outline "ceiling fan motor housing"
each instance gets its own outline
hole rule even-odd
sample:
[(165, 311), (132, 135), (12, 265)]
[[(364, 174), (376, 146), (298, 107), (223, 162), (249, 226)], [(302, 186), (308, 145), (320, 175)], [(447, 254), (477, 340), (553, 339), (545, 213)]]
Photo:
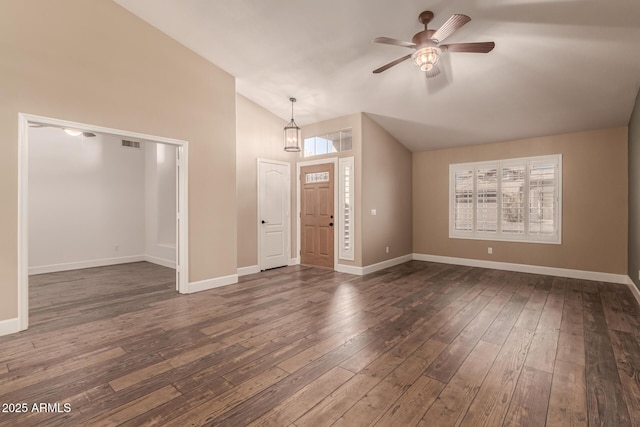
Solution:
[(415, 34), (412, 39), (412, 42), (417, 45), (417, 49), (428, 46), (435, 46), (438, 44), (437, 41), (432, 39), (432, 37), (436, 31), (434, 30), (425, 30)]

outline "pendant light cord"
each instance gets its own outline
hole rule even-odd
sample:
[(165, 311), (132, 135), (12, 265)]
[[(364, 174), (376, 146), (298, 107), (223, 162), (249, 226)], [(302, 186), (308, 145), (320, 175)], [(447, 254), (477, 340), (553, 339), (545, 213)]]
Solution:
[(294, 105), (294, 103), (297, 101), (296, 98), (292, 98), (294, 97), (290, 98), (291, 104), (292, 102), (291, 113), (291, 118), (292, 122), (294, 119), (293, 111)]

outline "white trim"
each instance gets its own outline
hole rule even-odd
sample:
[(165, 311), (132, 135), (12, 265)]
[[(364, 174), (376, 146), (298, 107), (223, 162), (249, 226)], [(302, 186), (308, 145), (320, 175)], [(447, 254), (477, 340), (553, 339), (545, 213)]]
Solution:
[(183, 294), (188, 292), (189, 274), (189, 189), (188, 185), (189, 169), (189, 149), (188, 142), (185, 141), (183, 145), (177, 145), (177, 176), (178, 184), (177, 188), (176, 219), (177, 223), (176, 230), (176, 278), (177, 280), (176, 287), (179, 292)]
[(131, 256), (112, 258), (89, 260), (73, 262), (55, 264), (39, 266), (29, 267), (29, 275), (41, 274), (48, 273), (65, 271), (98, 267), (122, 264), (145, 261), (145, 255), (134, 255)]
[(225, 276), (193, 282), (189, 283), (188, 288), (188, 293), (192, 293), (199, 292), (224, 286), (235, 284), (238, 282), (238, 274), (234, 274)]
[(176, 268), (176, 262), (173, 260), (169, 260), (153, 256), (148, 255), (144, 255), (143, 258), (144, 261), (158, 265), (174, 269)]
[(30, 122), (44, 124), (64, 128), (71, 128), (120, 136), (133, 140), (170, 144), (176, 146), (178, 155), (177, 168), (177, 196), (178, 200), (176, 218), (177, 225), (176, 230), (177, 236), (176, 259), (176, 280), (179, 293), (188, 293), (188, 246), (188, 142), (186, 141), (111, 128), (22, 113), (18, 113), (18, 265), (18, 315), (20, 330), (28, 329), (29, 308), (28, 223), (28, 131)]
[(19, 318), (16, 318), (9, 319), (0, 321), (0, 336), (8, 335), (21, 331)]
[[(334, 182), (334, 252), (334, 270), (338, 272), (337, 267), (339, 264), (339, 236), (338, 230), (340, 225), (338, 216), (335, 214), (335, 210), (339, 205), (338, 195), (339, 187), (339, 183), (337, 178), (338, 174), (338, 157), (329, 158), (297, 162), (296, 167), (296, 174), (295, 178), (296, 182), (296, 199), (297, 206), (296, 213), (297, 247), (298, 255), (301, 250), (301, 187), (300, 183), (301, 179), (301, 167), (311, 166), (315, 165), (333, 163), (334, 167), (334, 174), (333, 178)], [(295, 257), (298, 259), (297, 264), (299, 263), (300, 256)]]
[(633, 281), (630, 277), (631, 276), (627, 276), (627, 285), (630, 289), (632, 293), (639, 305), (640, 305), (640, 291)]
[(261, 198), (260, 185), (260, 167), (261, 163), (269, 163), (288, 167), (287, 168), (288, 179), (287, 183), (286, 214), (288, 220), (288, 224), (286, 240), (286, 259), (290, 259), (291, 255), (291, 220), (290, 216), (291, 206), (291, 175), (290, 177), (291, 164), (288, 162), (273, 160), (262, 158), (257, 158), (256, 168), (257, 178), (257, 208), (256, 213), (257, 223), (257, 258), (259, 271), (262, 271), (261, 242), (262, 237), (261, 235), (262, 231), (260, 213)]
[(341, 264), (338, 265), (337, 271), (350, 274), (360, 275), (364, 275), (369, 274), (413, 260), (414, 258), (414, 254), (408, 254), (402, 256), (387, 260), (374, 264), (363, 267), (352, 266)]
[(335, 270), (338, 272), (356, 275), (363, 275), (363, 267), (353, 266), (342, 264), (338, 264)]
[(254, 266), (240, 267), (237, 270), (237, 276), (240, 277), (257, 273), (261, 272), (260, 271), (260, 269), (258, 265), (252, 265)]
[(133, 255), (131, 256), (81, 261), (29, 267), (29, 275), (43, 274), (48, 273), (82, 269), (107, 266), (145, 261), (151, 263), (174, 269), (175, 269), (175, 261), (160, 258), (148, 255)]
[(414, 260), (467, 266), (510, 271), (529, 273), (571, 278), (622, 284), (628, 284), (628, 275), (609, 273), (551, 267), (532, 265), (490, 261), (462, 258), (422, 254), (413, 254)]
[(294, 258), (290, 258), (289, 263), (288, 265), (291, 266), (300, 264), (300, 258), (298, 257)]
[(29, 274), (28, 259), (28, 157), (28, 118), (19, 112), (18, 173), (18, 278), (18, 308), (19, 330), (25, 330), (28, 328), (29, 308), (29, 295), (28, 278)]
[(152, 142), (156, 142), (174, 145), (183, 146), (187, 145), (187, 141), (145, 134), (123, 130), (76, 122), (29, 114), (19, 113), (19, 116), (29, 122), (44, 124), (65, 128), (72, 128), (87, 131), (110, 134), (124, 137), (136, 140), (140, 140)]

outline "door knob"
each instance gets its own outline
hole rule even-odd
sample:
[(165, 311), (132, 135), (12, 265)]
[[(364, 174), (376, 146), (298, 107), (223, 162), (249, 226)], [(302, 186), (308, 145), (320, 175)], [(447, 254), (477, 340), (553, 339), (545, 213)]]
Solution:
[(332, 221), (331, 223), (330, 221), (329, 226), (333, 227), (334, 223)]
[(266, 224), (268, 222), (264, 220), (261, 221), (262, 224)]

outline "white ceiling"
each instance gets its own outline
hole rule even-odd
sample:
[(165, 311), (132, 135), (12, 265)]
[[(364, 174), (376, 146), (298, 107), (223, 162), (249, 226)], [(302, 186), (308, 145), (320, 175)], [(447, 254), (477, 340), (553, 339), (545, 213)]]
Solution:
[[(364, 111), (413, 151), (417, 151), (627, 125), (640, 83), (640, 0), (261, 0), (114, 0), (133, 13), (236, 77), (238, 92), (287, 121), (290, 117), (289, 96), (298, 97), (294, 116), (299, 125)], [(496, 47), (490, 54), (446, 53), (442, 59), (446, 73), (428, 81), (410, 59), (376, 76), (371, 70), (413, 51), (407, 48), (371, 43), (375, 37), (384, 36), (408, 40), (423, 27), (416, 19), (422, 10), (432, 10), (436, 15), (429, 28), (437, 29), (454, 13), (468, 14), (473, 20), (447, 39), (445, 43), (495, 41)]]

